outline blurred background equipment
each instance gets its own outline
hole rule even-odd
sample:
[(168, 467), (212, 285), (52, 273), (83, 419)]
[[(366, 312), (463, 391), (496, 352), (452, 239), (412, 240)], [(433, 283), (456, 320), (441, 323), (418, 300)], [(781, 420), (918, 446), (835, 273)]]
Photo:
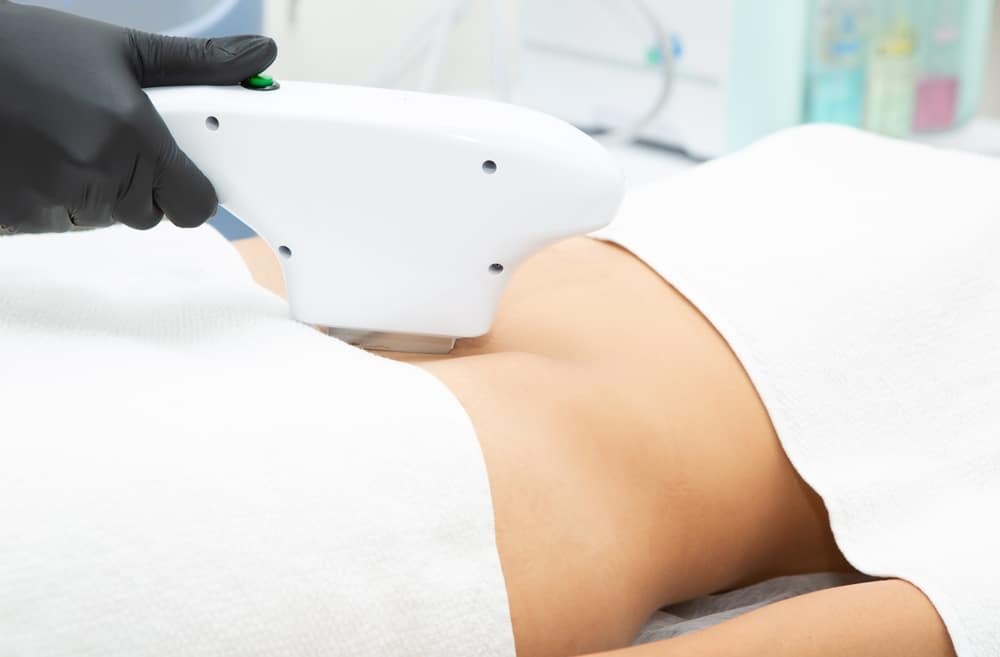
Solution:
[[(133, 0), (17, 0), (22, 3), (43, 6), (148, 31), (180, 36), (196, 36), (205, 37), (260, 33), (263, 29), (264, 0), (173, 0), (166, 2), (155, 0), (140, 2)], [(231, 239), (250, 236), (253, 232), (220, 207), (219, 214), (211, 221), (221, 232)]]
[(659, 68), (668, 55), (675, 55), (677, 75), (673, 97), (636, 137), (702, 158), (719, 155), (762, 134), (796, 123), (801, 92), (804, 37), (801, 27), (806, 15), (806, 1), (770, 0), (650, 0), (651, 11), (673, 30), (670, 53), (652, 39), (636, 12), (619, 0), (525, 0), (522, 9), (522, 102), (561, 116), (588, 130), (599, 131), (622, 121), (652, 96)]
[[(623, 113), (619, 120), (600, 129), (605, 139), (619, 142), (636, 140), (664, 112), (671, 96), (675, 80), (675, 63), (680, 47), (661, 16), (647, 0), (613, 0), (611, 4), (599, 5), (601, 9), (626, 9), (638, 25), (647, 32), (648, 54), (654, 72), (655, 96), (638, 110)], [(376, 86), (396, 87), (417, 62), (420, 66), (417, 89), (424, 92), (433, 91), (439, 79), (450, 40), (459, 24), (475, 4), (477, 0), (444, 0), (427, 22), (420, 25), (387, 60), (386, 68), (372, 81)], [(523, 42), (518, 42), (509, 0), (491, 0), (493, 15), (492, 41), (493, 47), (493, 94), (498, 100), (515, 101), (512, 79), (519, 49)], [(598, 34), (605, 28), (606, 16), (601, 15), (601, 22), (593, 25)], [(589, 33), (577, 32), (571, 38), (586, 38), (588, 43), (594, 43)], [(574, 12), (573, 20), (579, 22), (578, 6), (561, 7)], [(554, 98), (562, 100), (561, 87), (553, 90)], [(292, 0), (292, 15), (297, 13), (298, 0)], [(524, 89), (519, 85), (516, 97), (521, 99)], [(620, 22), (612, 20), (610, 25), (613, 29)]]
[(667, 0), (412, 0), (404, 4), (393, 0), (268, 0), (268, 25), (281, 40), (283, 75), (499, 98), (542, 109), (595, 133), (608, 131), (704, 159), (727, 153), (778, 129), (805, 122), (837, 122), (891, 135), (996, 152), (1000, 149), (1000, 127), (968, 121), (984, 107), (1000, 116), (1000, 68), (998, 62), (982, 103), (994, 0)]
[(180, 34), (248, 32), (263, 29), (279, 41), (281, 52), (274, 71), (280, 78), (371, 85), (500, 98), (551, 112), (595, 133), (605, 131), (703, 159), (729, 152), (774, 130), (804, 122), (837, 122), (933, 143), (1000, 154), (1000, 12), (994, 12), (992, 50), (987, 46), (995, 0), (566, 0), (176, 0), (26, 0), (145, 28)]
[[(807, 122), (835, 122), (901, 137), (952, 129), (971, 118), (979, 106), (990, 32), (992, 0), (700, 0), (648, 0), (654, 12), (674, 30), (677, 76), (673, 99), (640, 135), (642, 139), (705, 158), (730, 152), (780, 128)], [(522, 10), (522, 102), (564, 117), (582, 127), (597, 130), (614, 124), (647, 101), (663, 55), (626, 2), (615, 0), (524, 0)]]

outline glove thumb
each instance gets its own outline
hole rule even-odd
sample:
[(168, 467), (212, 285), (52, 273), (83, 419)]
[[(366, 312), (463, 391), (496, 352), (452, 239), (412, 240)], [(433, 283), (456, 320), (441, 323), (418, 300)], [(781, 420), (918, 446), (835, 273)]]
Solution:
[(208, 39), (169, 37), (138, 31), (128, 31), (141, 87), (201, 85), (233, 85), (261, 72), (272, 65), (277, 55), (277, 46), (272, 39), (261, 36), (242, 36)]

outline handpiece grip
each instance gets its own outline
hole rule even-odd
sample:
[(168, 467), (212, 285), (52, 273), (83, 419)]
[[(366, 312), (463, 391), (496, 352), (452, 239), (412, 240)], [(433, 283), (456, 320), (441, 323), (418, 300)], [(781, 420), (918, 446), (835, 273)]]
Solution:
[(584, 134), (557, 119), (515, 106), (469, 99), (321, 84), (285, 82), (276, 91), (200, 87), (151, 90), (148, 94), (182, 148), (215, 184), (222, 204), (264, 238), (280, 256), (295, 319), (338, 329), (452, 337), (474, 337), (488, 332), (507, 279), (526, 258), (554, 241), (599, 229), (611, 221), (624, 193), (621, 173), (604, 149)]

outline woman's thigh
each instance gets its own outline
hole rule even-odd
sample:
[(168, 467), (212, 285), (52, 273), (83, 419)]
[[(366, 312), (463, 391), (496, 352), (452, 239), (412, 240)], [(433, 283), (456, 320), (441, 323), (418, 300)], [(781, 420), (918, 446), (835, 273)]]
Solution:
[[(498, 545), (508, 588), (520, 655), (571, 655), (625, 646), (651, 612), (663, 605), (776, 575), (846, 567), (833, 543), (822, 504), (796, 474), (783, 453), (755, 389), (726, 343), (696, 309), (640, 261), (617, 247), (585, 238), (558, 244), (532, 259), (513, 276), (490, 335), (462, 342), (448, 359), (396, 356), (424, 367), (448, 385), (468, 410), (484, 452), (494, 498)], [(260, 245), (243, 245), (257, 275), (278, 288)]]

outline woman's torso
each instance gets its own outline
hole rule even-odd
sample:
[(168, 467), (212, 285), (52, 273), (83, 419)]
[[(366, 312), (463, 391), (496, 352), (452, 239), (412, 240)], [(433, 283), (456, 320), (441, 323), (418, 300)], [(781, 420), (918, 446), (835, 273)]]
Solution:
[[(725, 341), (691, 304), (631, 254), (607, 243), (581, 238), (560, 243), (529, 261), (514, 275), (488, 337), (461, 341), (447, 358), (386, 354), (429, 370), (452, 390), (470, 415), (486, 459), (495, 506), (498, 542), (521, 654), (584, 651), (621, 645), (659, 606), (781, 574), (846, 568), (832, 540), (822, 504), (798, 477), (785, 456), (754, 388)], [(253, 269), (270, 256), (262, 244), (250, 247)], [(274, 269), (262, 282), (280, 288)], [(553, 622), (566, 631), (552, 633)]]

